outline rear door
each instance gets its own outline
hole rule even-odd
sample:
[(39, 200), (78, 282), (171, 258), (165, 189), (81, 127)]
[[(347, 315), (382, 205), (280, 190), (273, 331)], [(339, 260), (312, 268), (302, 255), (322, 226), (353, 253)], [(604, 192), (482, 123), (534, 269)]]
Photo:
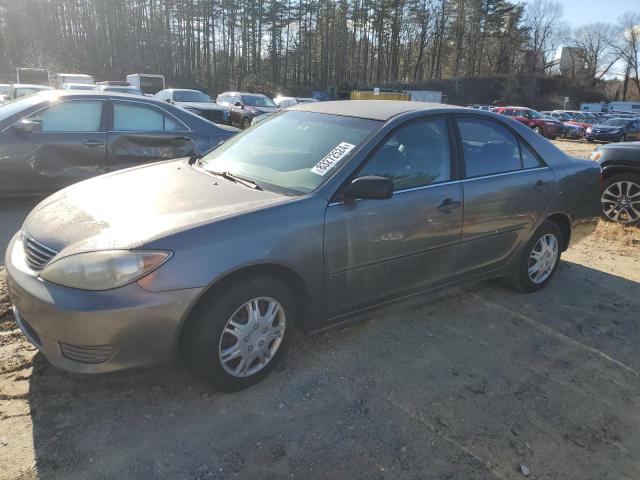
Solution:
[(457, 124), (464, 158), (465, 178), (463, 182), (464, 196), (464, 216), (457, 268), (459, 274), (496, 268), (506, 261), (522, 239), (528, 238), (551, 202), (555, 186), (555, 174), (528, 145), (503, 123), (496, 120), (469, 116), (457, 118)]
[(109, 171), (136, 166), (146, 163), (190, 156), (196, 150), (196, 136), (183, 122), (164, 110), (154, 105), (136, 101), (122, 100), (110, 101), (110, 126), (107, 136), (107, 167)]
[(327, 208), (325, 220), (325, 257), (327, 277), (327, 305), (329, 316), (335, 317), (444, 282), (454, 274), (455, 260), (462, 223), (462, 183), (455, 179), (447, 120), (430, 118), (412, 121), (399, 127), (381, 143), (354, 178), (369, 175), (385, 176), (394, 180), (394, 195), (388, 200), (363, 200), (345, 203), (335, 199)]
[(104, 114), (105, 101), (94, 99), (73, 99), (52, 104), (27, 116), (2, 132), (3, 173), (0, 177), (0, 190), (4, 192), (29, 193), (51, 192), (106, 171), (106, 118)]

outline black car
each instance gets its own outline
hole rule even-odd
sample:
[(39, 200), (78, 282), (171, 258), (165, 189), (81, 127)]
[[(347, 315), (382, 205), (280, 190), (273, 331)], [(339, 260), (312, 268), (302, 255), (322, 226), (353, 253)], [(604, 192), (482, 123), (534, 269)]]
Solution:
[(239, 92), (225, 92), (218, 95), (216, 102), (221, 105), (227, 106), (230, 110), (231, 120), (231, 125), (239, 127), (243, 129), (249, 127), (254, 117), (267, 113), (275, 113), (281, 109), (270, 98), (263, 94)]
[(616, 118), (610, 118), (593, 126), (586, 132), (586, 139), (591, 142), (595, 141), (614, 142), (625, 142), (631, 140), (640, 140), (640, 120), (636, 119)]
[(604, 188), (601, 200), (604, 216), (609, 220), (625, 224), (636, 225), (640, 223), (640, 142), (629, 142), (627, 143), (616, 143), (600, 146), (592, 152), (591, 159), (600, 162), (604, 177)]
[(122, 94), (73, 91), (50, 91), (28, 96), (0, 106), (0, 195), (13, 194), (35, 194), (51, 192), (81, 180), (104, 173), (150, 162), (197, 155), (210, 149), (235, 133), (237, 129), (212, 123), (177, 107), (148, 98)]

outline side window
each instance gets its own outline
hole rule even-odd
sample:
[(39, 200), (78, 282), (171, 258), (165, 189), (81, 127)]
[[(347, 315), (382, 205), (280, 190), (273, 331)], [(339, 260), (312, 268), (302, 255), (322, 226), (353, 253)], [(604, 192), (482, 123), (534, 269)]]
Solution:
[(33, 123), (33, 132), (97, 132), (101, 131), (102, 106), (104, 102), (98, 101), (88, 101), (71, 101), (59, 103), (31, 115), (26, 119)]
[(507, 109), (502, 112), (503, 115), (508, 116), (514, 116), (515, 112), (513, 109)]
[(533, 168), (539, 167), (543, 165), (535, 154), (531, 150), (530, 148), (526, 146), (523, 142), (520, 142), (520, 148), (522, 159), (522, 164), (524, 169)]
[(114, 103), (114, 131), (183, 131), (184, 127), (176, 122), (174, 120), (157, 109), (141, 105), (118, 103)]
[(480, 119), (464, 118), (457, 121), (461, 137), (465, 159), (466, 177), (473, 177), (519, 170), (521, 166), (521, 162), (518, 141), (515, 136), (504, 127), (496, 122)]
[(413, 121), (400, 127), (376, 150), (358, 174), (359, 177), (368, 175), (383, 176), (393, 180), (395, 190), (399, 190), (417, 187), (451, 179), (450, 166), (450, 156), (449, 139), (446, 121), (441, 119)]

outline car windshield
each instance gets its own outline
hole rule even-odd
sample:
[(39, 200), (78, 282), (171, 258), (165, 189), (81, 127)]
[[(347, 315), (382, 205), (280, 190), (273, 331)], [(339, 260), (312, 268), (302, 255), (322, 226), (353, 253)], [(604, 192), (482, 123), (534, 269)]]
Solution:
[(21, 111), (39, 103), (43, 101), (43, 96), (39, 95), (32, 95), (30, 96), (22, 97), (6, 103), (0, 106), (0, 121), (3, 121), (8, 118)]
[(263, 95), (242, 95), (242, 99), (244, 104), (249, 106), (258, 107), (276, 107), (275, 103), (269, 98)]
[(611, 118), (601, 123), (601, 125), (608, 126), (621, 127), (626, 126), (629, 122), (629, 120), (618, 118)]
[(174, 91), (173, 97), (174, 101), (179, 102), (209, 103), (213, 103), (210, 97), (199, 91)]
[(543, 115), (538, 112), (534, 110), (528, 110), (526, 111), (530, 114), (531, 118), (538, 119), (543, 119), (544, 117)]
[(226, 172), (250, 180), (267, 189), (271, 187), (295, 194), (303, 194), (313, 191), (328, 177), (327, 173), (339, 165), (353, 148), (362, 143), (369, 134), (380, 126), (381, 122), (365, 119), (308, 112), (286, 111), (285, 113), (271, 117), (263, 121), (228, 140), (202, 159), (201, 165), (205, 170), (213, 172)]

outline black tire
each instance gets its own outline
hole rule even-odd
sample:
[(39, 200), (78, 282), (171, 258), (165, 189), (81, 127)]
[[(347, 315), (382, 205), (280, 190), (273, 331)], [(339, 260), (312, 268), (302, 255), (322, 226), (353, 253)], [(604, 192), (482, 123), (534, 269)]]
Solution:
[[(613, 184), (621, 182), (629, 182), (635, 186), (631, 187), (632, 191), (632, 195), (636, 193), (637, 189), (640, 189), (640, 173), (625, 172), (610, 176), (605, 179), (603, 191), (603, 196)], [(629, 218), (630, 221), (616, 220), (613, 218), (609, 218), (605, 213), (605, 202), (603, 205), (602, 218), (608, 221), (622, 223), (628, 225), (640, 225), (640, 218), (633, 220)], [(616, 189), (612, 192), (616, 194)]]
[[(235, 391), (252, 385), (263, 379), (276, 365), (283, 355), (288, 345), (296, 319), (295, 301), (293, 295), (284, 283), (272, 277), (259, 276), (233, 282), (220, 288), (215, 288), (201, 299), (188, 318), (181, 338), (180, 347), (182, 357), (191, 370), (209, 382), (215, 389), (225, 391)], [(229, 319), (247, 302), (258, 297), (268, 297), (277, 301), (281, 306), (286, 319), (284, 334), (279, 346), (269, 361), (259, 371), (249, 376), (235, 376), (227, 372), (220, 359), (219, 350), (223, 333)], [(249, 342), (257, 341), (252, 338)], [(255, 333), (259, 336), (259, 329)]]
[(245, 129), (249, 127), (251, 123), (251, 121), (249, 118), (245, 117), (243, 117), (240, 124), (240, 128), (244, 130)]
[[(532, 236), (530, 240), (522, 250), (513, 265), (511, 273), (505, 280), (506, 285), (518, 291), (525, 293), (530, 293), (540, 290), (546, 286), (554, 276), (560, 262), (561, 253), (563, 242), (563, 238), (561, 230), (557, 224), (549, 220), (545, 220)], [(539, 283), (534, 282), (530, 277), (528, 272), (530, 259), (533, 249), (541, 238), (547, 235), (554, 235), (557, 243), (557, 256), (550, 272), (546, 278)]]

